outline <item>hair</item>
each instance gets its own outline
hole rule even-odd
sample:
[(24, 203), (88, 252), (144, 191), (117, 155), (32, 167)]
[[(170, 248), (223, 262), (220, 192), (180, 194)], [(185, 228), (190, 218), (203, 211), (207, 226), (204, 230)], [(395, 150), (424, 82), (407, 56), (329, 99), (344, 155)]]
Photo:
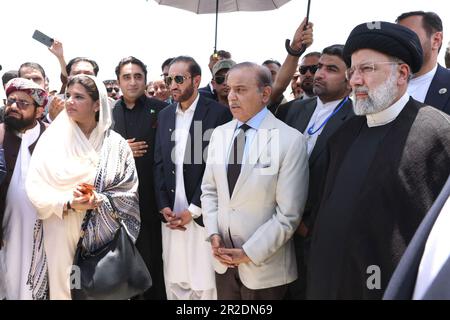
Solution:
[(341, 59), (345, 64), (345, 61), (343, 53), (344, 49), (344, 45), (340, 44), (334, 44), (323, 49), (322, 53), (320, 54), (325, 55), (325, 54), (328, 55), (336, 56)]
[(414, 11), (410, 11), (412, 12), (408, 12), (404, 13), (397, 17), (396, 22), (397, 23), (409, 17), (416, 16), (420, 16), (423, 18), (422, 21), (422, 25), (427, 34), (428, 37), (431, 37), (432, 34), (436, 32), (441, 32), (443, 31), (443, 27), (441, 18), (435, 13), (434, 12)]
[(272, 76), (268, 68), (262, 66), (252, 62), (243, 62), (233, 66), (230, 70), (228, 74), (229, 75), (231, 71), (246, 68), (255, 70), (256, 74), (257, 85), (260, 91), (262, 91), (264, 87), (268, 86), (272, 88)]
[(281, 67), (281, 63), (276, 60), (272, 59), (267, 59), (269, 60), (265, 60), (262, 64), (263, 65), (275, 64), (279, 67)]
[(3, 87), (7, 86), (6, 85), (10, 80), (18, 77), (18, 71), (16, 70), (11, 70), (6, 72), (2, 75), (2, 79)]
[(169, 66), (173, 66), (172, 65), (179, 62), (183, 62), (189, 64), (189, 66), (188, 70), (192, 78), (196, 76), (201, 76), (201, 68), (200, 66), (192, 57), (188, 56), (178, 56), (173, 59), (169, 65)]
[[(84, 87), (88, 94), (94, 102), (99, 100), (99, 91), (94, 81), (89, 76), (85, 75), (80, 75), (70, 79), (67, 85), (67, 88), (75, 84), (79, 84)], [(98, 110), (95, 114), (95, 120), (99, 122), (99, 113)]]
[(108, 79), (110, 80), (105, 80), (102, 82), (106, 85), (111, 85), (109, 84), (115, 85), (117, 84), (117, 80), (115, 79)]
[(43, 68), (40, 64), (32, 62), (24, 62), (19, 68), (18, 72), (18, 76), (21, 77), (21, 72), (22, 68), (28, 67), (39, 71), (43, 77), (44, 81), (45, 81), (46, 76), (45, 72)]
[(311, 52), (307, 54), (302, 58), (304, 59), (310, 57), (315, 57), (319, 58), (321, 57), (321, 53), (316, 51), (312, 52)]
[(147, 67), (142, 61), (138, 59), (133, 56), (129, 56), (120, 60), (119, 64), (117, 65), (115, 69), (115, 73), (117, 77), (117, 79), (119, 79), (121, 71), (121, 69), (123, 66), (132, 63), (130, 64), (135, 64), (139, 66), (142, 70), (144, 73), (145, 82), (147, 82)]
[(73, 65), (79, 62), (87, 62), (91, 64), (92, 65), (95, 76), (97, 76), (99, 69), (98, 64), (93, 60), (83, 57), (77, 57), (72, 59), (71, 59), (67, 65), (66, 64), (66, 69), (67, 75), (70, 75), (71, 70)]
[(161, 68), (162, 72), (166, 66), (170, 66), (170, 65), (174, 58), (172, 57), (167, 59), (162, 63)]
[[(222, 59), (231, 59), (231, 53), (227, 51), (223, 50), (220, 50), (215, 53)], [(210, 59), (214, 56), (214, 52), (212, 55), (211, 53)]]

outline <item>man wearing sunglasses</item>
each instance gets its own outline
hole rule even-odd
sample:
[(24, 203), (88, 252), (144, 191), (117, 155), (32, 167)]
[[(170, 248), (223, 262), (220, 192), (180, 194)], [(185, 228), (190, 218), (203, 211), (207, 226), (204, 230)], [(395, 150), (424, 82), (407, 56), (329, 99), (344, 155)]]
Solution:
[(214, 128), (231, 120), (231, 114), (228, 108), (217, 102), (206, 98), (199, 94), (198, 89), (201, 79), (201, 68), (193, 58), (185, 56), (176, 57), (171, 63), (166, 81), (175, 102), (160, 112), (157, 132), (155, 152), (155, 175), (156, 195), (159, 209), (166, 223), (162, 227), (164, 274), (166, 285), (167, 298), (171, 300), (188, 299), (198, 300), (203, 299), (216, 299), (216, 289), (209, 244), (205, 241), (207, 237), (203, 224), (200, 199), (201, 191), (201, 183), (205, 167), (205, 151), (209, 143), (210, 134)]
[(102, 82), (105, 84), (105, 85), (109, 99), (117, 100), (119, 97), (119, 95), (120, 89), (118, 85), (117, 80), (106, 80)]
[[(215, 64), (221, 60), (226, 59), (231, 59), (231, 53), (227, 51), (223, 50), (220, 50), (210, 56), (210, 60), (208, 66), (211, 72), (212, 75), (213, 73), (213, 68)], [(207, 98), (212, 99), (218, 101), (217, 93), (215, 92), (214, 87), (211, 80), (205, 87), (199, 88), (199, 93), (206, 97)]]
[(6, 269), (0, 273), (0, 277), (6, 279), (6, 300), (32, 299), (32, 293), (27, 282), (29, 268), (31, 264), (33, 247), (33, 231), (37, 216), (36, 210), (28, 199), (25, 189), (26, 174), (34, 148), (46, 127), (43, 123), (39, 121), (47, 101), (47, 92), (41, 87), (32, 81), (24, 78), (16, 78), (9, 81), (6, 87), (7, 102), (5, 112), (5, 123), (0, 125), (0, 145), (3, 145), (7, 170), (6, 177), (0, 187), (0, 260)]
[(145, 93), (147, 78), (147, 69), (145, 64), (137, 58), (131, 56), (122, 59), (116, 67), (116, 76), (123, 95), (116, 103), (113, 109), (114, 129), (126, 139), (133, 153), (139, 180), (139, 199), (141, 222), (141, 228), (136, 244), (148, 267), (153, 280), (153, 285), (144, 295), (144, 299), (153, 299), (158, 300), (165, 299), (165, 292), (162, 266), (161, 227), (161, 221), (157, 212), (156, 203), (154, 195), (153, 172), (154, 166), (154, 144), (159, 111), (168, 105), (164, 102), (153, 98), (146, 97)]
[(213, 67), (212, 71), (213, 75), (213, 79), (211, 82), (218, 99), (218, 102), (223, 104), (227, 106), (229, 105), (228, 100), (229, 87), (227, 86), (226, 79), (227, 74), (230, 68), (237, 64), (233, 60), (229, 59), (224, 59), (217, 62)]
[(450, 118), (441, 111), (414, 100), (406, 91), (412, 74), (420, 70), (423, 60), (423, 53), (419, 39), (414, 32), (403, 26), (387, 22), (369, 22), (358, 25), (350, 34), (344, 48), (344, 59), (347, 65), (346, 77), (353, 90), (353, 108), (356, 115), (347, 121), (329, 139), (326, 152), (329, 160), (321, 201), (315, 221), (310, 250), (307, 281), (307, 299), (381, 299), (393, 272), (420, 223), (443, 187), (450, 173)]

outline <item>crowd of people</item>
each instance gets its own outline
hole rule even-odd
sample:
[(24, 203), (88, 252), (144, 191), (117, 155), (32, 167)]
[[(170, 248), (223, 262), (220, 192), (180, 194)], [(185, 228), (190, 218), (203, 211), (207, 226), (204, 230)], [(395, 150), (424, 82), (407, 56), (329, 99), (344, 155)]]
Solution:
[[(45, 71), (37, 62), (25, 62), (16, 70), (4, 72), (2, 79), (7, 97), (1, 110), (0, 139), (0, 299), (72, 299), (74, 254), (80, 240), (84, 251), (93, 255), (113, 241), (121, 221), (149, 270), (153, 286), (130, 299), (168, 300), (433, 299), (450, 298), (450, 288), (444, 278), (449, 272), (450, 251), (446, 243), (450, 199), (450, 71), (436, 62), (443, 43), (443, 24), (437, 13), (417, 11), (400, 14), (395, 22), (366, 22), (354, 27), (345, 44), (330, 44), (320, 52), (302, 52), (313, 43), (313, 23), (303, 20), (296, 31), (283, 64), (271, 58), (261, 63), (234, 61), (229, 51), (221, 50), (210, 56), (209, 71), (212, 77), (207, 86), (200, 88), (203, 72), (195, 59), (189, 56), (170, 57), (161, 64), (161, 79), (147, 79), (147, 66), (133, 55), (120, 60), (115, 70), (116, 79), (98, 80), (99, 65), (90, 58), (78, 57), (65, 61), (62, 43), (56, 40), (49, 49), (61, 65), (61, 90), (50, 92)], [(292, 97), (283, 96), (289, 86)]]

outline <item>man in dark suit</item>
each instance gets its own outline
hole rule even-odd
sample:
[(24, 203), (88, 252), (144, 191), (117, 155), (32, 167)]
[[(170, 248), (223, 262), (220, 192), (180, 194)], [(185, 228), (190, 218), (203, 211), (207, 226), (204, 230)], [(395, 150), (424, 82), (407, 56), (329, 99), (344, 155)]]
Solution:
[(385, 292), (383, 299), (390, 300), (429, 299), (450, 300), (450, 288), (448, 280), (450, 276), (450, 253), (448, 243), (448, 234), (450, 211), (450, 176), (439, 196), (427, 214), (410, 243), (392, 277)]
[(413, 31), (400, 25), (386, 22), (368, 22), (355, 27), (347, 40), (344, 50), (344, 59), (350, 67), (345, 74), (353, 90), (355, 116), (340, 127), (330, 139), (327, 147), (329, 164), (319, 208), (314, 225), (308, 262), (307, 299), (380, 299), (394, 270), (420, 223), (440, 192), (450, 172), (450, 118), (441, 111), (416, 101), (407, 94), (409, 76), (421, 69), (423, 54), (419, 39)]
[(346, 65), (343, 58), (343, 45), (333, 45), (324, 49), (318, 62), (318, 67), (314, 77), (314, 85), (313, 90), (318, 97), (306, 100), (298, 99), (288, 105), (281, 105), (279, 110), (286, 110), (284, 121), (304, 134), (307, 139), (307, 147), (309, 159), (309, 170), (310, 174), (308, 196), (301, 224), (294, 237), (296, 247), (297, 265), (299, 276), (297, 280), (290, 285), (287, 298), (292, 299), (304, 299), (306, 291), (306, 262), (311, 232), (314, 221), (312, 214), (319, 203), (320, 197), (320, 192), (326, 173), (327, 163), (326, 144), (330, 136), (343, 124), (354, 115), (351, 101), (348, 97), (350, 90), (349, 84), (345, 77)]
[(134, 57), (128, 57), (121, 60), (115, 70), (123, 96), (117, 101), (113, 110), (114, 130), (123, 136), (128, 142), (133, 152), (139, 179), (139, 195), (141, 222), (141, 228), (136, 244), (148, 267), (153, 280), (153, 285), (143, 296), (147, 299), (165, 299), (165, 293), (162, 264), (162, 258), (160, 217), (157, 210), (154, 196), (153, 175), (154, 143), (158, 114), (167, 104), (156, 99), (145, 97), (145, 89), (147, 70), (145, 65), (138, 59)]
[(199, 94), (198, 89), (201, 79), (201, 68), (193, 58), (185, 56), (181, 56), (174, 59), (170, 64), (169, 73), (166, 79), (175, 102), (160, 112), (156, 141), (155, 158), (155, 176), (156, 196), (159, 210), (164, 216), (166, 224), (162, 229), (164, 273), (168, 300), (191, 299), (216, 299), (215, 279), (209, 245), (205, 240), (207, 236), (203, 226), (201, 205), (200, 200), (202, 179), (205, 168), (205, 150), (209, 143), (209, 136), (214, 128), (231, 120), (232, 116), (228, 108)]
[(415, 11), (404, 13), (397, 18), (396, 22), (410, 29), (416, 33), (420, 40), (424, 55), (424, 60), (421, 69), (415, 74), (408, 87), (408, 92), (412, 97), (418, 101), (434, 107), (450, 114), (450, 70), (448, 70), (437, 63), (438, 55), (442, 46), (443, 40), (443, 27), (441, 19), (436, 13), (432, 12)]

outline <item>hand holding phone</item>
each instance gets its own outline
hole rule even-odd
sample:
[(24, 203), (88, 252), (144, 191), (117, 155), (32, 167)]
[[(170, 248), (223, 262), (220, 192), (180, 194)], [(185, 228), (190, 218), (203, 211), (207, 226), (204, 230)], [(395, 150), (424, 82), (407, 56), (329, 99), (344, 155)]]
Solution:
[(48, 47), (51, 47), (53, 44), (54, 40), (55, 39), (51, 38), (38, 30), (35, 30), (33, 34), (32, 38), (40, 42)]

